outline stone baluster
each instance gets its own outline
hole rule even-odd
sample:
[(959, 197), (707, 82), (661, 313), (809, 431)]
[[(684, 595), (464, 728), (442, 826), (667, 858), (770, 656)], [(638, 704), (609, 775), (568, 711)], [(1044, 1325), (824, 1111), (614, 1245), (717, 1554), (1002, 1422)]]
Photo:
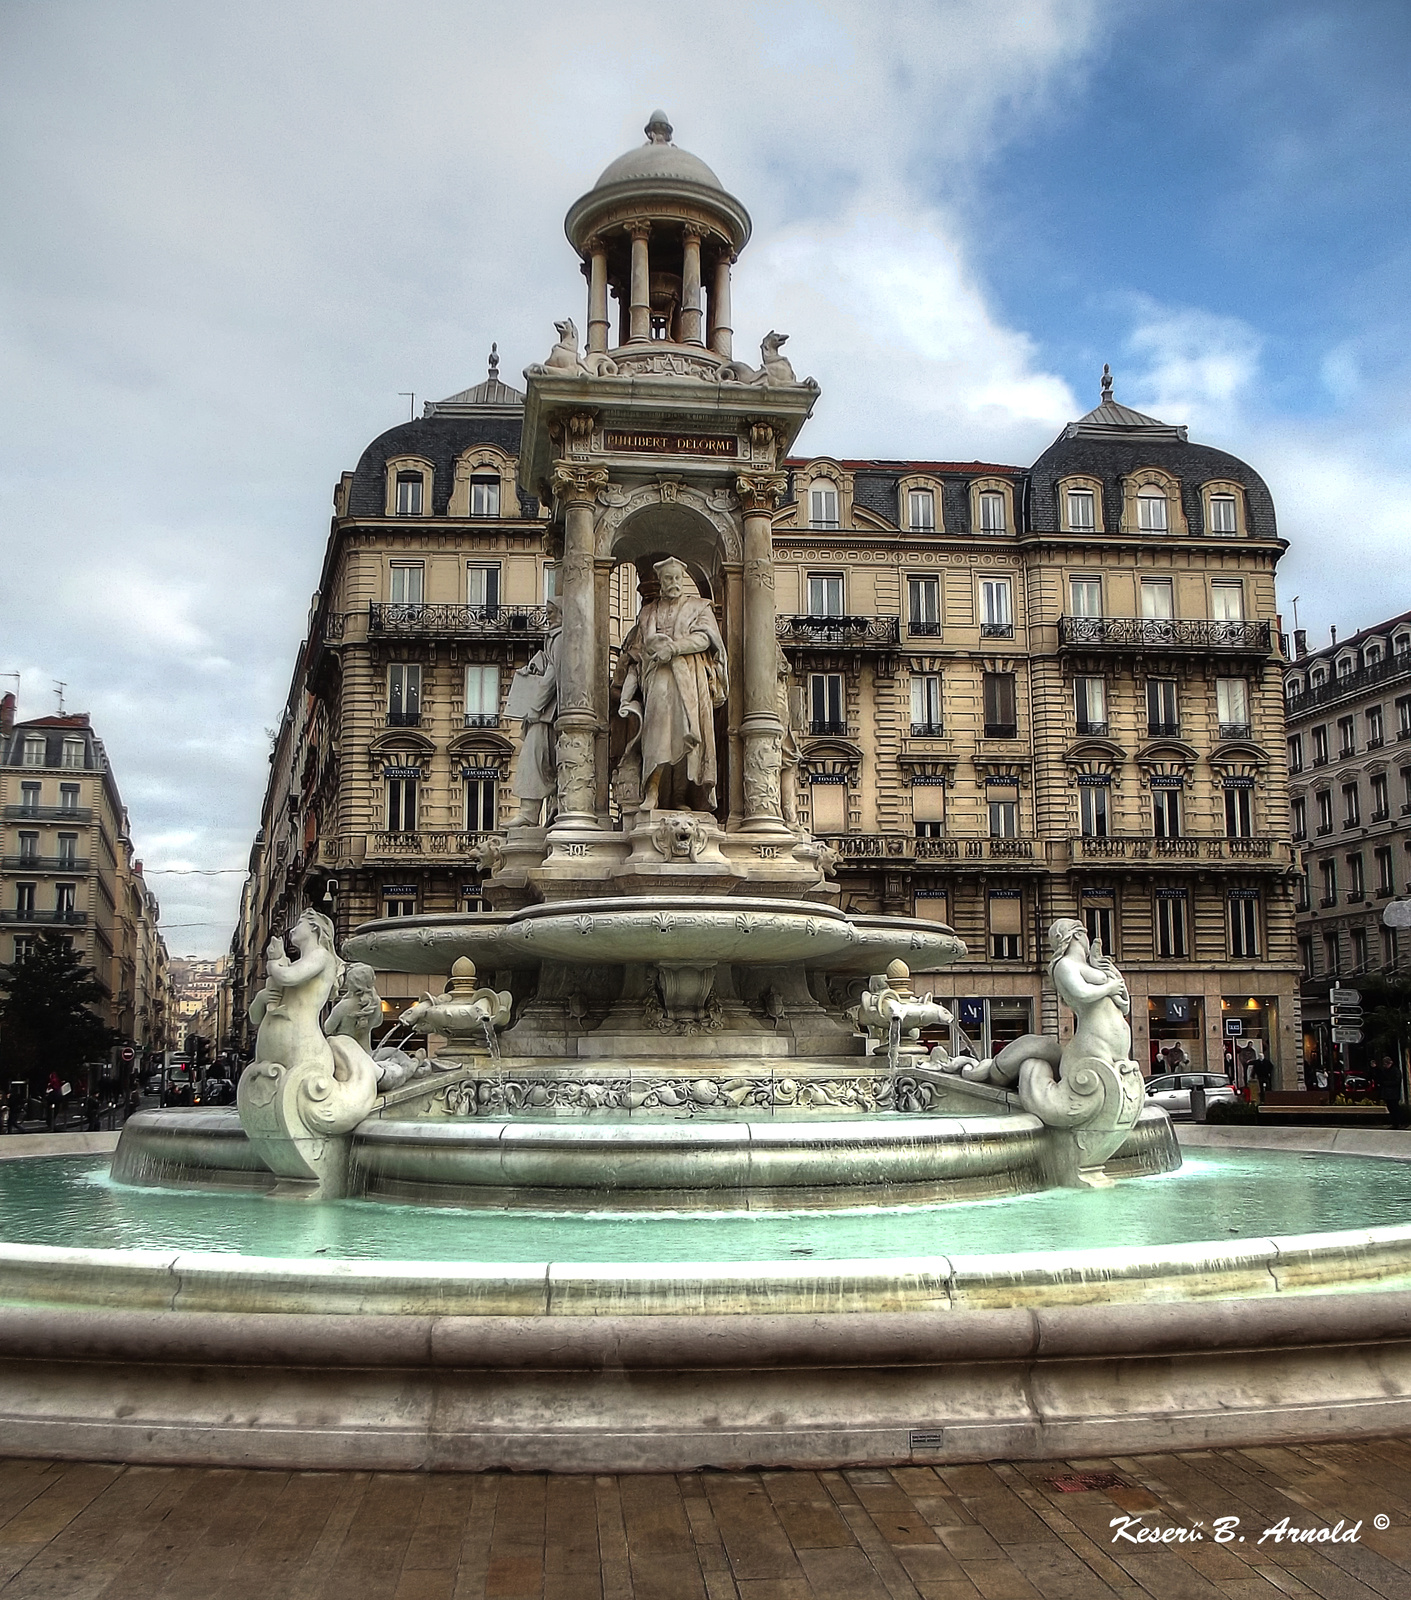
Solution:
[(553, 465), (552, 492), (564, 508), (564, 553), (560, 568), (560, 601), (563, 623), (560, 662), (562, 676), (557, 705), (556, 732), (557, 787), (559, 810), (555, 826), (592, 826), (596, 820), (596, 741), (603, 720), (596, 696), (598, 639), (594, 550), (595, 496), (609, 484), (607, 469), (561, 460)]
[(700, 346), (704, 343), (702, 335), (702, 314), (701, 243), (704, 230), (688, 223), (683, 229), (683, 287), (681, 321), (681, 339), (683, 343)]
[(736, 258), (728, 249), (723, 249), (717, 259), (711, 302), (711, 347), (716, 354), (728, 361), (733, 356), (730, 272), (731, 266)]
[(609, 324), (606, 268), (607, 257), (605, 240), (596, 236), (590, 243), (589, 279), (589, 307), (587, 337), (588, 352), (606, 352), (609, 342)]
[(771, 831), (783, 828), (780, 798), (780, 765), (783, 730), (778, 713), (775, 588), (772, 543), (772, 515), (786, 491), (787, 477), (781, 473), (755, 473), (738, 475), (736, 485), (744, 521), (744, 716), (743, 725), (745, 829)]
[(651, 335), (650, 312), (650, 279), (648, 242), (652, 227), (647, 221), (628, 224), (627, 231), (631, 240), (631, 263), (629, 337), (632, 342), (649, 340)]

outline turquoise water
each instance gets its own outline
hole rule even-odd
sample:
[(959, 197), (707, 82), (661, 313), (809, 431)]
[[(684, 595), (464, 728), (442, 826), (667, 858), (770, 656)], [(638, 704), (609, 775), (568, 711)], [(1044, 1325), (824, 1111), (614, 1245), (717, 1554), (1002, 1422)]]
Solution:
[(1059, 1191), (985, 1201), (831, 1211), (615, 1214), (468, 1210), (349, 1201), (319, 1204), (277, 1201), (255, 1193), (144, 1189), (115, 1184), (107, 1177), (107, 1158), (62, 1157), (0, 1162), (0, 1239), (49, 1246), (213, 1251), (267, 1256), (487, 1262), (741, 1262), (798, 1258), (838, 1259), (1156, 1245), (1411, 1224), (1411, 1162), (1233, 1150), (1203, 1153), (1172, 1174), (1125, 1180), (1107, 1191)]

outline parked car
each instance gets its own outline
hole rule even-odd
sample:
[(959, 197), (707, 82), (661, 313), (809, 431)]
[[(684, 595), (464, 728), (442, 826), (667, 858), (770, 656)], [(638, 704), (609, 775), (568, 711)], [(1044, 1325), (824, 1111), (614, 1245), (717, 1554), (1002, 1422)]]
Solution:
[(1222, 1074), (1204, 1073), (1182, 1073), (1155, 1076), (1148, 1080), (1146, 1087), (1147, 1100), (1163, 1108), (1171, 1117), (1187, 1117), (1191, 1115), (1191, 1089), (1198, 1087), (1204, 1088), (1208, 1104), (1217, 1100), (1233, 1100), (1239, 1096), (1234, 1084)]
[(234, 1104), (236, 1099), (235, 1085), (230, 1079), (222, 1077), (208, 1077), (197, 1091), (194, 1103), (198, 1105), (215, 1106), (226, 1106)]

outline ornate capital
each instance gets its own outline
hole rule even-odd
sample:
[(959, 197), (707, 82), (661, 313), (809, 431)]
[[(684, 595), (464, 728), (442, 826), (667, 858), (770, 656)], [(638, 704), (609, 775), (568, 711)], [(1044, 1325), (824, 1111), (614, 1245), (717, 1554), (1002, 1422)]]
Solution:
[(683, 236), (699, 242), (707, 236), (709, 230), (702, 224), (687, 222), (683, 226)]
[(643, 220), (626, 223), (624, 230), (632, 240), (645, 240), (649, 238), (652, 230), (651, 223)]
[(787, 488), (787, 475), (783, 473), (755, 473), (737, 475), (735, 486), (742, 508), (746, 513), (757, 512), (772, 513), (782, 500)]
[(555, 498), (568, 506), (591, 503), (600, 491), (608, 487), (610, 476), (606, 468), (589, 466), (565, 460), (554, 462), (551, 479), (551, 487)]

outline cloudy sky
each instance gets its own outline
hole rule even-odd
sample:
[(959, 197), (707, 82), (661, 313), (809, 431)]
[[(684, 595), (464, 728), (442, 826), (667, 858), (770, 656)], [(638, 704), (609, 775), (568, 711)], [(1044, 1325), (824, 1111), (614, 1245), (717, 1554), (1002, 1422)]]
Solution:
[[(554, 317), (581, 314), (582, 282), (560, 229), (564, 210), (663, 105), (682, 145), (703, 156), (753, 212), (756, 234), (737, 272), (735, 321), (742, 350), (776, 325), (825, 393), (802, 444), (813, 452), (1029, 462), (1065, 422), (1095, 404), (1102, 362), (1113, 363), (1118, 397), (1251, 460), (1271, 482), (1289, 550), (1281, 599), (1318, 642), (1411, 606), (1405, 571), (1411, 480), (1407, 400), (1411, 14), (1401, 0), (787, 0), (679, 11), (633, 3), (244, 0), (0, 0), (0, 673), (20, 672), (22, 717), (55, 710), (54, 680), (106, 739), (147, 868), (240, 868), (256, 826), (269, 749), (320, 565), (334, 483), (370, 439), (421, 403), (481, 379), (490, 340), (498, 340), (508, 377), (548, 352)], [(216, 953), (229, 941), (240, 876), (155, 875), (173, 953)]]

